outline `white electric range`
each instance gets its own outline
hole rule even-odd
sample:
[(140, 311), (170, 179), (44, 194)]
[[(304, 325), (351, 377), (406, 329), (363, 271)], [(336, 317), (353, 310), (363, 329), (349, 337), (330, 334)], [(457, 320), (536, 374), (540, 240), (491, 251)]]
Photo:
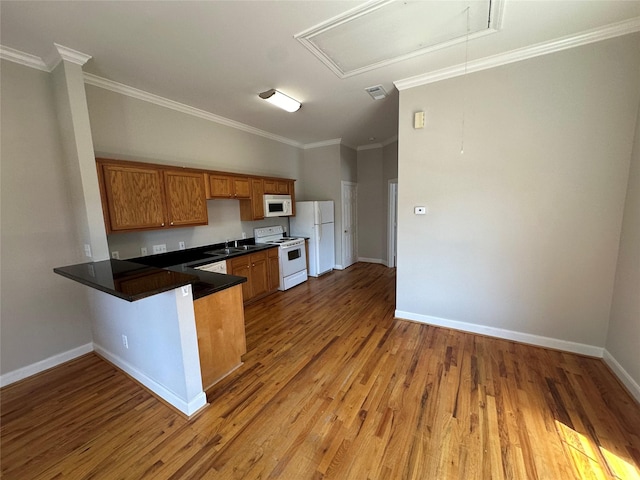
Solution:
[(279, 260), (280, 282), (279, 290), (283, 291), (306, 281), (307, 277), (305, 242), (305, 238), (295, 237), (286, 237), (283, 226), (277, 225), (276, 226), (256, 228), (254, 230), (255, 244), (277, 244), (279, 248)]

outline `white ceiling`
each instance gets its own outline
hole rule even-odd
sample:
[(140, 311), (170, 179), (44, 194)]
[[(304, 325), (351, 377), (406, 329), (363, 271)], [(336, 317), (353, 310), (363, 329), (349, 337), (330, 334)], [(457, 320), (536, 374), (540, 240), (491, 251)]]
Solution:
[[(543, 1), (504, 0), (501, 29), (496, 33), (470, 39), (467, 46), (462, 42), (344, 78), (340, 77), (293, 37), (365, 3), (357, 1), (302, 0), (298, 1), (18, 1), (1, 0), (0, 5), (0, 45), (47, 60), (55, 52), (54, 43), (85, 53), (92, 57), (84, 67), (86, 72), (211, 113), (301, 145), (325, 142), (341, 138), (344, 143), (355, 147), (383, 143), (396, 135), (398, 92), (393, 83), (414, 77), (421, 79), (469, 62), (482, 63), (480, 59), (501, 57), (508, 52), (527, 50), (544, 52), (547, 44), (558, 45), (569, 44), (568, 39), (597, 37), (593, 33), (631, 20), (632, 29), (639, 30), (640, 1), (619, 0)], [(271, 88), (278, 89), (302, 102), (302, 109), (292, 114), (277, 109), (258, 98), (258, 94)], [(368, 46), (368, 38), (350, 36), (349, 53), (351, 59)], [(363, 89), (380, 83), (390, 95), (386, 99), (374, 101)], [(449, 11), (452, 1), (441, 0), (428, 2), (435, 13)], [(424, 18), (414, 18), (413, 31), (426, 22)], [(461, 13), (471, 2), (459, 2)], [(428, 25), (438, 24), (431, 18)]]

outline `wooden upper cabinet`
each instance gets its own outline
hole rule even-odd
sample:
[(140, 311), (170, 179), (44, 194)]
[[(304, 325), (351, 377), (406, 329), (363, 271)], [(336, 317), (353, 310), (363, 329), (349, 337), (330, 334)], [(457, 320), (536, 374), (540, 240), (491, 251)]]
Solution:
[(206, 225), (208, 222), (208, 214), (206, 202), (205, 183), (205, 177), (203, 173), (187, 172), (175, 170), (164, 170), (164, 176), (166, 195), (167, 219), (170, 226), (185, 226)]
[(97, 167), (107, 233), (112, 233), (189, 226), (206, 225), (208, 221), (205, 187), (205, 176), (203, 172), (175, 170), (159, 166), (104, 159), (97, 159)]
[(252, 178), (250, 181), (251, 189), (251, 195), (253, 215), (254, 219), (264, 219), (264, 193), (263, 180), (261, 179)]
[(240, 177), (217, 174), (208, 174), (209, 188), (209, 198), (231, 198), (246, 199), (250, 198), (250, 183), (248, 177)]
[(264, 219), (264, 188), (263, 179), (259, 178), (250, 178), (249, 181), (250, 182), (251, 198), (246, 200), (241, 200), (240, 205), (241, 220), (246, 221), (259, 220)]
[(287, 180), (273, 179), (264, 179), (264, 194), (274, 194), (285, 195), (290, 194), (290, 185), (292, 182)]
[(269, 177), (259, 177), (191, 168), (187, 168), (101, 158), (96, 159), (106, 229), (108, 234), (121, 232), (204, 225), (208, 224), (207, 199), (224, 198), (234, 198), (240, 201), (241, 221), (251, 221), (264, 219), (264, 194), (291, 195), (293, 204), (292, 209), (295, 216), (295, 203), (294, 180)]
[(233, 177), (233, 182), (232, 180), (234, 194), (235, 198), (250, 198), (251, 194), (249, 178)]
[(164, 188), (162, 172), (156, 168), (148, 167), (101, 164), (98, 169), (106, 224), (108, 233), (133, 230), (161, 228), (165, 226), (165, 219)]

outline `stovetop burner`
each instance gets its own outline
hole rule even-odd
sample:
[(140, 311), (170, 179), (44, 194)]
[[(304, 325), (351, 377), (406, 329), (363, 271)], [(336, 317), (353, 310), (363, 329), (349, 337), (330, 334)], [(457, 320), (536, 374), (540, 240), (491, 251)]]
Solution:
[(254, 229), (254, 234), (256, 243), (268, 243), (277, 244), (283, 247), (296, 245), (305, 243), (303, 238), (285, 236), (284, 229), (282, 226), (277, 225), (275, 226), (258, 228)]

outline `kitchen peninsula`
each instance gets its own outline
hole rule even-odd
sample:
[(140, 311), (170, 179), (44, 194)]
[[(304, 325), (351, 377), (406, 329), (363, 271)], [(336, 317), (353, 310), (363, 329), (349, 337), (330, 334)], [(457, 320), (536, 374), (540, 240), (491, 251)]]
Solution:
[(204, 390), (242, 365), (241, 357), (246, 351), (242, 284), (247, 281), (246, 277), (215, 273), (194, 268), (212, 261), (239, 256), (275, 247), (249, 245), (224, 255), (212, 256), (209, 251), (220, 246), (213, 245), (183, 251), (128, 260), (114, 259), (55, 268), (54, 272), (90, 287), (88, 294), (91, 307), (94, 351), (124, 371), (165, 401), (187, 416), (191, 416), (207, 404)]

